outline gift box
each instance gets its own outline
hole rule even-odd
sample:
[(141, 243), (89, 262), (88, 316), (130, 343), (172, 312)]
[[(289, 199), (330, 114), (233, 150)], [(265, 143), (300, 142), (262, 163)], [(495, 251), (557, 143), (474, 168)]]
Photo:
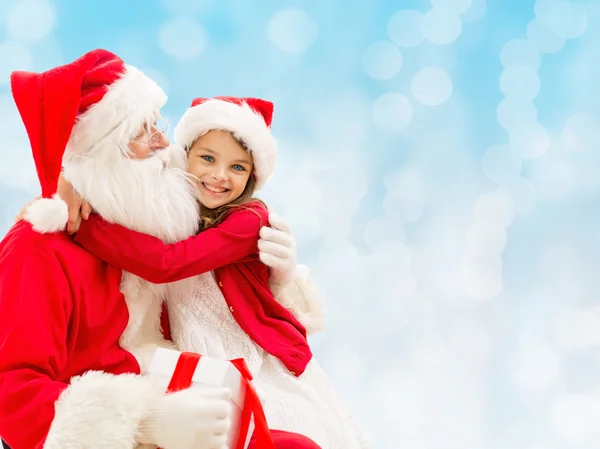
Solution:
[(248, 447), (251, 438), (254, 432), (258, 447), (268, 449), (274, 447), (260, 401), (251, 383), (252, 377), (245, 364), (243, 359), (225, 361), (194, 353), (158, 348), (154, 355), (149, 368), (149, 374), (170, 379), (167, 392), (173, 392), (188, 388), (202, 388), (225, 387), (231, 389), (232, 393), (231, 406), (231, 429), (228, 436), (227, 449), (244, 449)]

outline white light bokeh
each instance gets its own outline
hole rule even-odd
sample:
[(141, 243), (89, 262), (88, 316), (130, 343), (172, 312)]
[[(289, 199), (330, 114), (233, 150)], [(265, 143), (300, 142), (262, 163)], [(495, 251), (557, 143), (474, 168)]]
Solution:
[(502, 273), (502, 262), (500, 256), (491, 255), (487, 255), (483, 257), (471, 257), (464, 262), (463, 269), (463, 278), (465, 293), (472, 299), (479, 301), (488, 301), (494, 299), (502, 293), (503, 284)]
[(466, 235), (467, 249), (465, 258), (463, 262), (461, 275), (464, 291), (471, 299), (479, 301), (489, 301), (499, 296), (503, 289), (503, 267), (501, 254), (507, 242), (506, 227), (513, 221), (515, 214), (515, 208), (509, 195), (500, 189), (480, 195), (474, 206), (474, 221), (467, 231)]
[(323, 227), (321, 218), (319, 215), (298, 209), (293, 209), (295, 210), (288, 211), (285, 216), (293, 228), (293, 233), (298, 245), (306, 245), (311, 243), (323, 235)]
[(560, 380), (560, 369), (561, 363), (559, 354), (545, 343), (541, 342), (526, 342), (520, 346), (513, 362), (513, 376), (517, 384), (523, 389), (528, 391), (545, 390), (555, 385)]
[(388, 217), (380, 216), (369, 221), (365, 227), (364, 234), (364, 242), (372, 249), (385, 244), (390, 241), (404, 241), (404, 229), (400, 223), (393, 220)]
[(315, 43), (318, 33), (317, 25), (313, 18), (305, 11), (301, 9), (290, 8), (278, 11), (269, 20), (267, 27), (267, 34), (272, 43), (284, 51), (291, 53), (304, 53)]
[(447, 45), (453, 43), (460, 35), (462, 31), (462, 24), (460, 19), (457, 14), (445, 10), (435, 9), (431, 9), (422, 17), (422, 28), (423, 36), (429, 41), (438, 45)]
[(523, 127), (526, 127), (533, 123), (537, 123), (538, 111), (532, 101), (522, 97), (510, 96), (512, 97), (504, 97), (499, 104), (496, 112), (498, 120), (501, 126), (508, 131), (516, 130)]
[(385, 215), (402, 223), (410, 223), (418, 220), (422, 214), (424, 206), (426, 193), (423, 177), (418, 167), (414, 166), (404, 166), (400, 170), (388, 173), (384, 177), (384, 182), (386, 187), (387, 193), (383, 201), (383, 208)]
[(11, 7), (6, 16), (6, 28), (8, 36), (15, 41), (32, 42), (37, 42), (47, 37), (52, 31), (55, 25), (56, 17), (56, 12), (54, 6), (46, 0), (26, 0), (16, 3)]
[(538, 193), (539, 198), (548, 201), (556, 201), (561, 200), (570, 193), (575, 184), (575, 175), (573, 168), (565, 158), (549, 154), (547, 156), (537, 161), (531, 170), (530, 178)]
[(194, 0), (161, 0), (162, 5), (170, 12), (178, 15), (187, 16), (198, 14), (208, 10), (214, 6), (216, 0), (204, 0), (200, 1)]
[[(367, 274), (367, 263), (352, 243), (344, 238), (332, 237), (323, 241), (318, 250), (318, 264), (314, 269), (319, 271), (322, 276), (330, 280), (324, 287), (325, 292), (329, 292), (328, 287), (334, 287), (336, 295), (330, 295), (329, 310), (333, 307), (341, 307), (345, 310), (360, 313), (358, 308), (362, 303), (362, 291), (361, 286), (365, 285), (364, 278)], [(340, 301), (339, 305), (334, 301)]]
[(494, 191), (481, 194), (477, 200), (474, 207), (474, 216), (477, 221), (487, 222), (499, 226), (508, 226), (512, 221), (514, 219), (515, 211), (513, 203), (510, 197), (506, 192), (499, 190), (494, 190)]
[(384, 80), (392, 78), (400, 71), (403, 61), (402, 52), (392, 43), (385, 41), (380, 41), (372, 44), (368, 47), (363, 56), (362, 64), (365, 72), (372, 78), (379, 80)]
[(538, 0), (535, 4), (535, 12), (537, 20), (547, 28), (560, 37), (567, 39), (573, 39), (581, 36), (587, 30), (587, 16), (584, 8), (580, 3), (571, 1), (561, 0)]
[(467, 249), (469, 254), (481, 256), (499, 254), (504, 250), (507, 242), (507, 237), (505, 227), (501, 225), (483, 221), (475, 221), (469, 228), (466, 235)]
[(416, 99), (421, 103), (428, 106), (436, 106), (442, 104), (452, 95), (453, 88), (451, 78), (445, 70), (437, 67), (424, 67), (417, 72), (412, 79), (411, 90)]
[[(316, 212), (323, 208), (324, 195), (321, 187), (316, 179), (303, 175), (290, 176), (286, 178), (286, 182), (278, 188), (278, 194), (283, 202), (287, 199), (294, 198), (294, 205), (293, 209), (310, 210)], [(289, 213), (288, 208), (285, 213)]]
[(512, 96), (524, 99), (531, 100), (535, 98), (539, 94), (540, 88), (540, 81), (537, 72), (529, 66), (521, 65), (511, 65), (504, 70), (500, 79), (500, 86), (503, 93), (508, 97)]
[(419, 48), (417, 53), (414, 55), (415, 59), (414, 63), (418, 67), (438, 67), (443, 69), (449, 71), (455, 68), (458, 62), (456, 50), (454, 46), (446, 46), (444, 47), (433, 44), (429, 42), (424, 42)]
[(597, 117), (587, 113), (575, 113), (565, 123), (562, 134), (567, 147), (574, 151), (585, 151), (598, 150), (600, 143), (600, 121)]
[(482, 167), (483, 171), (489, 179), (497, 183), (504, 183), (518, 178), (521, 172), (521, 161), (519, 157), (509, 145), (493, 145), (487, 149), (482, 158)]
[(503, 66), (506, 68), (513, 65), (528, 66), (535, 70), (539, 69), (540, 63), (540, 55), (538, 49), (529, 41), (525, 39), (514, 39), (507, 42), (502, 49), (500, 58)]
[[(368, 131), (368, 124), (371, 114), (371, 102), (367, 96), (352, 86), (337, 86), (334, 92), (329, 92), (328, 101), (320, 104), (318, 108), (311, 107), (311, 120), (310, 125), (313, 129), (320, 146), (329, 145), (329, 151), (335, 155), (340, 147), (347, 151), (348, 147), (356, 148), (356, 144), (364, 139)], [(327, 166), (333, 168), (335, 161), (327, 155), (328, 161)]]
[(21, 44), (9, 41), (0, 42), (0, 86), (4, 85), (8, 86), (10, 83), (10, 73), (16, 70), (27, 71), (33, 70), (34, 60), (29, 48)]
[(499, 190), (504, 194), (510, 196), (515, 212), (518, 214), (525, 214), (531, 210), (536, 200), (537, 194), (535, 186), (527, 178), (518, 178), (504, 183), (499, 186)]
[(354, 223), (354, 218), (359, 210), (362, 198), (366, 190), (366, 183), (364, 171), (355, 170), (350, 167), (343, 167), (348, 168), (347, 172), (349, 176), (355, 176), (358, 185), (358, 189), (351, 189), (351, 182), (348, 180), (344, 181), (342, 173), (339, 169), (337, 174), (332, 172), (324, 173), (323, 176), (329, 175), (332, 182), (328, 183), (322, 183), (322, 189), (326, 199), (324, 203), (327, 206), (316, 211), (315, 214), (320, 217), (321, 225), (321, 237), (349, 237)]
[(461, 279), (461, 265), (456, 261), (461, 260), (466, 244), (464, 238), (467, 228), (467, 224), (465, 219), (457, 215), (453, 203), (448, 203), (444, 212), (437, 210), (429, 210), (434, 216), (419, 223), (427, 237), (417, 244), (410, 247), (415, 269), (414, 274), (425, 298), (432, 298), (429, 303), (432, 308), (435, 301), (452, 304), (464, 302), (464, 294)]
[(399, 197), (387, 193), (383, 199), (382, 205), (385, 216), (404, 224), (413, 223), (419, 220), (423, 212), (424, 206), (423, 202), (409, 197)]
[(445, 10), (453, 13), (459, 15), (467, 11), (471, 6), (472, 0), (429, 0), (433, 8), (441, 10)]
[(373, 104), (372, 109), (372, 119), (379, 128), (389, 132), (402, 132), (410, 122), (413, 114), (412, 106), (407, 98), (401, 94), (394, 92), (388, 92), (377, 98)]
[(398, 170), (384, 174), (384, 183), (389, 194), (399, 198), (405, 198), (420, 202), (423, 202), (425, 198), (425, 189), (423, 176), (418, 166), (412, 165), (405, 165)]
[(401, 47), (409, 48), (418, 46), (422, 42), (424, 38), (422, 30), (422, 25), (423, 15), (420, 11), (406, 9), (397, 11), (390, 19), (387, 26), (388, 36), (392, 42)]
[(410, 272), (412, 261), (410, 252), (404, 243), (399, 241), (390, 240), (375, 247), (369, 255), (369, 261), (372, 267), (376, 268), (379, 273), (389, 273), (391, 279), (405, 273)]
[(550, 420), (552, 427), (555, 431), (556, 435), (564, 441), (571, 443), (588, 443), (597, 442), (600, 437), (600, 401), (596, 398), (592, 396), (580, 394), (566, 394), (557, 398), (549, 409), (550, 415)]
[(168, 20), (160, 28), (158, 34), (158, 40), (160, 48), (167, 54), (175, 59), (186, 60), (191, 60), (199, 56), (206, 48), (208, 39), (206, 32), (200, 23), (195, 20), (190, 18), (179, 17)]
[(487, 0), (471, 0), (471, 6), (466, 12), (461, 15), (461, 19), (463, 23), (473, 23), (478, 21), (484, 17), (486, 13), (487, 9)]
[(546, 153), (550, 147), (551, 142), (550, 137), (545, 127), (538, 123), (528, 124), (528, 127), (522, 127), (511, 131), (509, 135), (509, 143), (517, 155), (524, 159), (533, 159), (538, 158)]
[(384, 383), (376, 384), (375, 382), (372, 386), (372, 396), (381, 406), (381, 416), (389, 419), (393, 417), (393, 422), (403, 422), (402, 429), (398, 429), (400, 432), (393, 441), (405, 440), (407, 436), (407, 432), (418, 435), (423, 427), (427, 425), (428, 420), (427, 418), (428, 412), (425, 400), (427, 393), (421, 379), (408, 367), (404, 367), (403, 369), (395, 371), (393, 383), (398, 385), (392, 389), (386, 388)]
[[(320, 236), (323, 231), (323, 215), (319, 213), (321, 209), (323, 201), (323, 192), (321, 187), (317, 181), (307, 176), (298, 176), (286, 177), (284, 181), (277, 186), (273, 203), (277, 205), (276, 211), (286, 217), (294, 231), (294, 235), (299, 245), (308, 244)], [(290, 207), (291, 204), (298, 204), (298, 207)]]
[(527, 27), (527, 37), (537, 48), (542, 53), (555, 53), (561, 50), (565, 44), (565, 39), (562, 37), (557, 35), (536, 19), (532, 20)]
[[(553, 337), (560, 349), (567, 352), (589, 350), (596, 351), (600, 344), (600, 307), (595, 305), (590, 307), (571, 307), (564, 305), (553, 326)], [(569, 295), (573, 295), (573, 289), (578, 286), (573, 284), (572, 279), (577, 279), (576, 275), (581, 273), (585, 268), (577, 257), (567, 254), (569, 251), (560, 251), (555, 255), (552, 250), (545, 250), (543, 255), (544, 259), (541, 268), (547, 279), (559, 279), (558, 287)], [(579, 270), (579, 273), (572, 273), (573, 270)]]

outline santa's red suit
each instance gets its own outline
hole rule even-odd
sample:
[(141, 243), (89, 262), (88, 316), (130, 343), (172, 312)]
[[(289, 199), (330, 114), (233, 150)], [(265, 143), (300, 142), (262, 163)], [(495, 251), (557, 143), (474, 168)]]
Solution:
[[(153, 405), (164, 398), (164, 384), (139, 374), (153, 349), (161, 343), (157, 295), (133, 310), (123, 278), (129, 275), (101, 261), (74, 243), (66, 232), (42, 233), (26, 221), (14, 225), (0, 244), (0, 437), (14, 449), (52, 448), (133, 448), (147, 442), (140, 439), (140, 425)], [(11, 76), (11, 89), (29, 137), (44, 198), (48, 198), (55, 192), (62, 162), (79, 158), (98, 146), (108, 136), (131, 139), (139, 129), (166, 101), (166, 96), (157, 85), (133, 67), (126, 66), (116, 55), (97, 49), (71, 64), (41, 74), (17, 72)], [(56, 228), (46, 227), (44, 231), (62, 231), (67, 218), (66, 206), (55, 209), (57, 201), (43, 200), (28, 216), (30, 222), (56, 223)], [(282, 448), (316, 447), (313, 442), (299, 435), (274, 431), (275, 446)], [(112, 157), (123, 157), (117, 151), (104, 162), (110, 167)]]
[(128, 311), (120, 286), (122, 271), (103, 262), (75, 244), (66, 233), (42, 234), (32, 230), (30, 223), (23, 221), (13, 227), (0, 245), (0, 435), (13, 449), (65, 447), (83, 447), (76, 444), (91, 440), (105, 443), (105, 447), (132, 447), (137, 424), (150, 402), (165, 391), (139, 375), (140, 369), (134, 356), (119, 346), (119, 339), (128, 324)]

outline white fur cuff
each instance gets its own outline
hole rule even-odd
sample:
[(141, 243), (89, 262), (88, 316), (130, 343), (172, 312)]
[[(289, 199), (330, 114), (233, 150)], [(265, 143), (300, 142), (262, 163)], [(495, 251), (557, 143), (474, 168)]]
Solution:
[(41, 198), (36, 200), (26, 209), (25, 220), (31, 223), (34, 230), (40, 233), (51, 233), (64, 231), (68, 220), (68, 206), (56, 193), (51, 199), (45, 198)]
[(304, 327), (309, 335), (321, 331), (324, 327), (324, 320), (325, 310), (319, 293), (315, 284), (310, 278), (310, 273), (307, 267), (303, 265), (297, 265), (295, 278), (290, 282), (284, 285), (271, 283), (271, 288), (277, 301), (289, 310)]
[(62, 393), (55, 406), (55, 416), (43, 449), (98, 449), (117, 448), (128, 449), (137, 447), (136, 436), (140, 422), (158, 398), (163, 396), (165, 387), (150, 378), (132, 374), (114, 375), (95, 371), (91, 371), (79, 377), (73, 378), (69, 387)]

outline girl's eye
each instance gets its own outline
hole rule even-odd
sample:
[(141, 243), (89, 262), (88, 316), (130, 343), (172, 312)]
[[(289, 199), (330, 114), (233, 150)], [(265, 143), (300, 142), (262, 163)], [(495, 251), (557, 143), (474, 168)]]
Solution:
[(236, 164), (232, 166), (233, 169), (237, 171), (244, 171), (245, 169), (244, 167), (239, 164)]
[(214, 162), (214, 157), (213, 157), (209, 155), (202, 155), (201, 157), (205, 160), (209, 162)]

